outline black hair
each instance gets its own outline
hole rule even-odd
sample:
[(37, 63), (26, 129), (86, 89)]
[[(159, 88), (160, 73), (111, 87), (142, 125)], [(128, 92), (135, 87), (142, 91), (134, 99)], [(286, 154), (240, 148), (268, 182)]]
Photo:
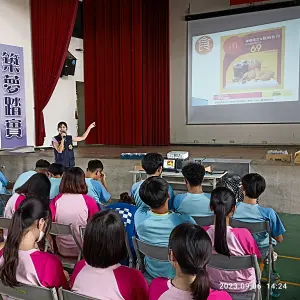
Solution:
[(45, 201), (49, 204), (49, 197), (51, 186), (50, 180), (49, 179), (46, 174), (42, 173), (36, 173), (27, 180), (21, 187), (17, 188), (15, 192), (19, 194), (23, 194), (27, 197), (31, 197), (40, 199)]
[(175, 258), (178, 263), (183, 274), (196, 275), (195, 279), (192, 283), (190, 287), (193, 296), (193, 300), (207, 300), (210, 292), (210, 283), (208, 274), (206, 270), (206, 266), (210, 260), (212, 252), (212, 243), (207, 233), (200, 226), (188, 223), (183, 223), (174, 228), (170, 236), (169, 245), (169, 249), (172, 251)]
[(118, 263), (122, 260), (127, 257), (127, 254), (125, 238), (125, 230), (122, 218), (118, 213), (112, 210), (104, 210), (94, 215), (88, 223), (85, 231), (83, 247), (83, 255), (88, 265), (97, 268), (107, 268)]
[(63, 125), (68, 129), (67, 123), (63, 121), (62, 121), (58, 123), (57, 128), (58, 129)]
[(36, 166), (35, 169), (37, 170), (41, 170), (48, 171), (48, 169), (50, 165), (50, 164), (47, 160), (41, 159), (36, 162)]
[(161, 154), (157, 153), (148, 153), (143, 157), (142, 162), (142, 167), (148, 175), (153, 175), (159, 168), (163, 166), (163, 157)]
[(64, 168), (63, 165), (56, 163), (52, 163), (49, 168), (48, 171), (50, 173), (55, 176), (62, 176), (64, 172)]
[(199, 186), (202, 184), (205, 174), (205, 170), (204, 166), (199, 163), (195, 162), (191, 162), (189, 163), (183, 167), (182, 172), (182, 173), (184, 177), (188, 182), (190, 186)]
[(87, 170), (93, 173), (94, 172), (98, 170), (101, 170), (102, 171), (104, 167), (103, 168), (103, 164), (100, 160), (94, 159), (96, 160), (91, 160), (88, 162), (88, 166)]
[(3, 256), (4, 262), (0, 269), (0, 279), (3, 284), (7, 286), (13, 287), (19, 284), (17, 280), (16, 275), (17, 268), (19, 261), (19, 254), (18, 256), (19, 247), (25, 232), (37, 221), (41, 219), (47, 220), (48, 224), (47, 227), (47, 231), (49, 231), (51, 227), (51, 213), (48, 204), (38, 199), (34, 198), (28, 198), (21, 203), (19, 207), (14, 214), (11, 221), (10, 225), (8, 229), (8, 234), (6, 242), (3, 251)]
[(165, 180), (158, 176), (152, 176), (145, 180), (142, 184), (139, 191), (139, 195), (142, 201), (153, 209), (156, 209), (162, 207), (168, 199), (169, 195), (168, 188), (168, 184)]
[(265, 191), (266, 186), (266, 182), (264, 178), (260, 175), (256, 173), (252, 173), (245, 175), (242, 179), (242, 185), (246, 196), (252, 199), (258, 199), (261, 194)]
[(123, 192), (125, 193), (121, 193), (120, 196), (120, 202), (125, 203), (126, 203), (134, 205), (134, 201), (132, 197), (127, 193), (129, 192)]
[(217, 253), (225, 255), (229, 257), (230, 253), (227, 242), (227, 233), (226, 218), (232, 211), (236, 204), (235, 194), (229, 189), (225, 187), (219, 187), (212, 191), (210, 202), (210, 208), (214, 211), (215, 217), (215, 227), (214, 248)]

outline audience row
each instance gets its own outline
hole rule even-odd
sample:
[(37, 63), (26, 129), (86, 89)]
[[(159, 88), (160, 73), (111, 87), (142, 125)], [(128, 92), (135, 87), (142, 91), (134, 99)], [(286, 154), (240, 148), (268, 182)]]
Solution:
[[(254, 255), (263, 259), (268, 255), (268, 232), (253, 235), (245, 228), (231, 228), (230, 223), (231, 218), (247, 222), (269, 221), (274, 245), (278, 242), (282, 242), (285, 229), (274, 209), (261, 207), (256, 201), (266, 188), (265, 178), (258, 174), (248, 174), (242, 180), (244, 201), (236, 203), (236, 195), (226, 187), (218, 187), (211, 194), (203, 193), (202, 184), (205, 174), (205, 168), (197, 163), (188, 163), (182, 170), (188, 193), (175, 195), (170, 185), (161, 177), (163, 162), (162, 155), (155, 153), (149, 153), (142, 159), (142, 167), (149, 176), (147, 180), (136, 183), (131, 190), (131, 198), (127, 193), (123, 193), (119, 202), (103, 207), (111, 197), (108, 193), (102, 162), (95, 160), (89, 162), (86, 174), (79, 168), (75, 167), (63, 172), (59, 165), (42, 166), (42, 161), (38, 161), (36, 170), (28, 177), (21, 175), (16, 183), (15, 193), (9, 200), (5, 209), (4, 215), (12, 220), (1, 254), (0, 280), (9, 286), (16, 286), (18, 282), (57, 288), (61, 286), (81, 294), (99, 299), (146, 299), (157, 300), (180, 299), (231, 299), (230, 295), (255, 289), (256, 284), (254, 268), (241, 271), (223, 271), (208, 266), (212, 254), (218, 253), (229, 257), (234, 256)], [(73, 238), (61, 237), (53, 241), (49, 233), (52, 221), (67, 225), (72, 224), (75, 230), (75, 234), (82, 247), (84, 260), (78, 262), (68, 283), (68, 275), (55, 255), (40, 251), (35, 245), (46, 238), (57, 247), (59, 254), (68, 257), (77, 257), (80, 252)], [(129, 239), (131, 251), (134, 252), (132, 241), (133, 235), (149, 245), (169, 247), (169, 261), (159, 261), (145, 256), (146, 272), (142, 275), (139, 271), (126, 267), (126, 238)], [(205, 217), (214, 215), (214, 225), (200, 228), (192, 217)], [(83, 242), (78, 231), (80, 227), (86, 227)]]

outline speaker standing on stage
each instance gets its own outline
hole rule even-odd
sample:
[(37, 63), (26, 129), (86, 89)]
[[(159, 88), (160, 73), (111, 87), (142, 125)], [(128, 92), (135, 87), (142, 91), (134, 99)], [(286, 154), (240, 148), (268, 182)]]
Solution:
[(57, 127), (59, 134), (52, 139), (52, 144), (54, 148), (55, 160), (55, 162), (62, 165), (67, 169), (75, 166), (75, 159), (73, 146), (73, 142), (77, 142), (84, 141), (90, 133), (91, 129), (95, 127), (96, 126), (95, 121), (91, 124), (83, 135), (79, 137), (72, 137), (71, 135), (67, 135), (67, 130), (68, 128), (66, 123), (64, 122), (59, 122)]

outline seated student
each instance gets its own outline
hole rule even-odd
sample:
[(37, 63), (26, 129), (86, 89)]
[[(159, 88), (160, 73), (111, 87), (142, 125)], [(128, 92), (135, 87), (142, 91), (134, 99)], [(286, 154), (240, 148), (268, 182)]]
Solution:
[[(142, 162), (142, 167), (149, 177), (152, 176), (160, 176), (162, 172), (163, 166), (163, 162), (164, 160), (161, 154), (157, 153), (148, 153), (143, 157)], [(145, 205), (141, 199), (139, 195), (139, 190), (141, 186), (144, 181), (139, 181), (134, 184), (131, 189), (131, 197), (133, 197), (135, 201), (137, 208), (138, 208)], [(169, 202), (169, 208), (173, 210), (172, 204), (174, 196), (173, 188), (169, 185), (168, 184), (169, 198), (170, 198)]]
[(210, 216), (214, 214), (210, 209), (210, 195), (206, 193), (203, 193), (202, 187), (202, 183), (204, 178), (205, 173), (205, 169), (200, 163), (191, 162), (184, 166), (182, 170), (183, 175), (185, 180), (188, 192), (184, 194), (178, 194), (174, 199), (174, 210), (180, 213), (184, 213), (190, 216)]
[(119, 214), (111, 210), (106, 210), (94, 215), (88, 223), (85, 231), (83, 249), (83, 255), (85, 259), (77, 263), (70, 280), (71, 290), (80, 294), (98, 299), (122, 300), (148, 300), (148, 286), (141, 272), (121, 265), (118, 263), (125, 258), (127, 254), (126, 250), (124, 226), (121, 218)]
[(48, 203), (42, 201), (34, 198), (27, 198), (18, 208), (12, 219), (8, 232), (9, 232), (4, 247), (0, 252), (0, 279), (3, 284), (8, 286), (17, 287), (20, 283), (49, 288), (57, 288), (62, 287), (69, 290), (67, 279), (64, 273), (63, 267), (61, 262), (55, 255), (45, 252), (39, 251), (35, 246), (36, 243), (41, 241), (51, 228), (51, 216)]
[(49, 168), (48, 173), (51, 185), (50, 194), (50, 200), (51, 200), (59, 194), (59, 188), (61, 181), (62, 176), (64, 172), (64, 168), (61, 164), (53, 163), (49, 166)]
[[(174, 227), (182, 223), (196, 223), (193, 219), (187, 215), (175, 213), (170, 213), (168, 209), (168, 200), (169, 196), (168, 187), (168, 183), (163, 179), (161, 177), (153, 176), (144, 181), (139, 190), (140, 197), (147, 206), (141, 207), (138, 209), (135, 215), (135, 225), (138, 236), (142, 241), (155, 246), (160, 246), (167, 247), (170, 234)], [(167, 262), (158, 261), (149, 257), (145, 257), (146, 272), (153, 278), (161, 277), (172, 278), (174, 274), (174, 270), (171, 264)]]
[[(64, 173), (60, 186), (60, 194), (51, 201), (50, 206), (53, 221), (58, 223), (67, 225), (72, 224), (75, 232), (76, 238), (80, 244), (81, 240), (79, 231), (79, 227), (85, 227), (89, 218), (99, 211), (99, 209), (95, 200), (87, 195), (87, 186), (85, 182), (85, 175), (82, 169), (73, 166)], [(79, 253), (78, 248), (74, 240), (70, 235), (65, 237), (56, 237), (56, 243), (60, 254), (69, 257), (77, 257)]]
[(209, 277), (207, 272), (206, 267), (211, 257), (212, 251), (212, 244), (210, 239), (204, 229), (197, 225), (184, 223), (186, 224), (181, 224), (174, 228), (171, 234), (169, 242), (169, 254), (170, 260), (176, 272), (176, 274), (174, 278), (170, 280), (166, 278), (158, 278), (153, 280), (150, 287), (149, 300), (191, 300), (196, 299), (207, 300), (228, 300), (233, 299), (224, 291), (214, 291), (210, 289)]
[(5, 175), (0, 171), (0, 194), (6, 194), (10, 195), (11, 193), (7, 190), (7, 186), (9, 182)]
[(103, 172), (103, 165), (101, 161), (99, 160), (92, 160), (88, 162), (88, 167), (86, 171), (86, 183), (88, 187), (88, 195), (96, 200), (97, 203), (100, 207), (100, 204), (107, 203), (111, 199), (111, 195), (108, 191), (108, 186), (106, 180), (106, 176)]
[[(274, 245), (283, 241), (283, 234), (286, 231), (279, 217), (275, 211), (271, 208), (267, 208), (260, 206), (257, 202), (260, 196), (264, 191), (266, 187), (266, 183), (264, 178), (260, 175), (255, 173), (245, 175), (242, 179), (242, 184), (244, 196), (243, 202), (237, 203), (236, 211), (233, 218), (245, 222), (258, 222), (269, 221), (272, 236)], [(269, 239), (267, 233), (258, 233), (253, 235), (261, 252), (263, 257), (266, 257), (268, 252)], [(274, 254), (275, 258), (278, 255)]]
[(12, 218), (13, 215), (23, 201), (28, 197), (32, 197), (37, 198), (49, 204), (49, 196), (51, 184), (46, 174), (40, 173), (36, 173), (22, 186), (18, 188), (12, 196), (8, 201), (5, 208), (4, 213), (4, 217), (8, 218)]
[[(212, 225), (207, 228), (207, 232), (212, 241), (214, 249), (213, 253), (218, 253), (229, 257), (234, 256), (255, 255), (259, 258), (262, 257), (255, 241), (250, 232), (244, 228), (233, 228), (229, 226), (230, 219), (235, 211), (236, 202), (234, 193), (230, 189), (223, 187), (219, 187), (212, 191), (210, 205), (215, 215), (215, 225)], [(224, 289), (224, 283), (228, 288), (227, 292), (236, 293), (240, 293), (255, 289), (256, 282), (255, 271), (253, 268), (240, 271), (227, 271), (215, 269), (207, 267), (212, 288), (220, 290)]]
[(134, 216), (136, 212), (136, 206), (133, 205), (134, 202), (127, 192), (125, 192), (120, 195), (120, 201), (114, 204), (107, 206), (108, 209), (112, 209), (119, 213), (122, 217), (127, 234), (128, 240), (131, 250), (134, 256), (135, 253), (132, 240), (132, 237), (136, 236), (136, 232), (134, 222)]
[(14, 185), (13, 189), (13, 193), (15, 193), (16, 189), (20, 187), (25, 183), (27, 182), (29, 178), (31, 178), (34, 174), (38, 173), (42, 173), (47, 174), (50, 163), (46, 160), (41, 159), (37, 161), (36, 164), (35, 170), (31, 170), (23, 173), (19, 176)]

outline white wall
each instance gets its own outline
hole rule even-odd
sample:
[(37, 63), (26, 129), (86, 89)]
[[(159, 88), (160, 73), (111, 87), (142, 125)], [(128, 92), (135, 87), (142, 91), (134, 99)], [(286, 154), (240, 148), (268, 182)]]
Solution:
[[(223, 144), (231, 143), (240, 144), (294, 144), (292, 143), (300, 144), (300, 136), (299, 125), (207, 125), (203, 126), (197, 125), (186, 125), (186, 78), (187, 74), (186, 49), (187, 38), (186, 33), (186, 23), (184, 20), (185, 13), (190, 2), (191, 4), (191, 14), (204, 13), (204, 12), (221, 10), (229, 8), (229, 0), (215, 0), (211, 1), (191, 0), (170, 0), (170, 77), (171, 112), (170, 110), (171, 124), (171, 143), (203, 143), (214, 144), (212, 143)], [(276, 3), (281, 1), (272, 1)]]
[(58, 122), (63, 121), (67, 123), (69, 128), (68, 133), (74, 136), (78, 135), (77, 134), (77, 120), (75, 119), (76, 103), (77, 99), (76, 94), (76, 81), (84, 81), (83, 74), (84, 71), (83, 66), (83, 52), (79, 52), (74, 49), (83, 49), (83, 39), (73, 38), (72, 36), (69, 48), (69, 50), (77, 59), (76, 67), (75, 72), (75, 76), (71, 76), (60, 78), (52, 96), (44, 110), (45, 127), (46, 131), (46, 136), (43, 147), (47, 147), (51, 146), (51, 138), (57, 134), (57, 130), (56, 130)]
[(26, 116), (27, 138), (27, 144), (33, 146), (35, 143), (34, 97), (33, 84), (32, 57), (31, 36), (30, 8), (28, 0), (0, 0), (0, 43), (23, 47), (24, 55), (24, 66), (25, 78)]

